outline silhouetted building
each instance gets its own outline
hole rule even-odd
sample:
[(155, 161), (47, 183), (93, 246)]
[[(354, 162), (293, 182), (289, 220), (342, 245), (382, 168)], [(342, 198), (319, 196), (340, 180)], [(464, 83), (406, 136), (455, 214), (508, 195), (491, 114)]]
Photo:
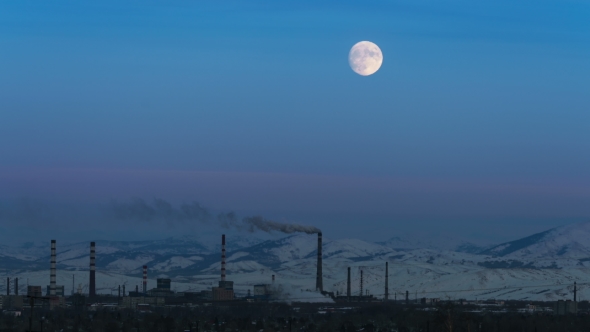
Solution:
[(167, 278), (158, 278), (157, 281), (157, 288), (152, 289), (147, 292), (148, 296), (160, 297), (168, 297), (173, 296), (175, 295), (173, 291), (171, 291), (171, 279)]
[(42, 297), (42, 287), (40, 286), (27, 286), (27, 296), (40, 297)]
[(576, 302), (569, 300), (558, 300), (554, 305), (554, 314), (557, 315), (577, 314), (577, 302)]

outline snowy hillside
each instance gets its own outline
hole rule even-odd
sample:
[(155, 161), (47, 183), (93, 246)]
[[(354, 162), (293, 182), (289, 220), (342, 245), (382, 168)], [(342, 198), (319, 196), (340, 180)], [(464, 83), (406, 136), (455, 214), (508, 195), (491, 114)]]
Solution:
[[(390, 288), (393, 297), (409, 291), (414, 297), (523, 299), (552, 300), (571, 296), (572, 283), (577, 280), (580, 298), (590, 298), (590, 289), (585, 282), (590, 276), (590, 223), (579, 223), (553, 229), (518, 240), (495, 246), (476, 254), (459, 250), (443, 250), (430, 245), (421, 248), (401, 247), (393, 241), (382, 243), (372, 243), (356, 239), (332, 239), (324, 236), (323, 253), (324, 289), (328, 291), (345, 292), (347, 267), (352, 267), (353, 292), (358, 292), (360, 269), (364, 272), (364, 289), (377, 296), (383, 295), (385, 261), (389, 262)], [(197, 238), (182, 237), (155, 241), (123, 242), (97, 241), (98, 292), (109, 293), (124, 283), (129, 291), (140, 282), (142, 265), (148, 265), (149, 287), (154, 287), (156, 277), (171, 277), (176, 291), (209, 289), (219, 280), (220, 260), (219, 239), (203, 241)], [(272, 273), (276, 276), (276, 281), (293, 299), (301, 297), (310, 301), (321, 300), (321, 295), (315, 293), (317, 235), (298, 234), (265, 240), (253, 238), (247, 240), (235, 238), (228, 240), (227, 263), (228, 279), (234, 280), (237, 293), (244, 295), (254, 284), (270, 283)], [(49, 282), (48, 244), (14, 248), (0, 246), (0, 276), (18, 277), (32, 284), (45, 285)], [(58, 282), (71, 289), (72, 277), (84, 287), (88, 281), (89, 243), (62, 244), (58, 240)], [(24, 291), (26, 284), (21, 282)]]
[(590, 222), (578, 223), (555, 228), (514, 241), (501, 244), (484, 251), (481, 254), (493, 256), (498, 260), (509, 261), (518, 261), (536, 267), (555, 267), (559, 268), (568, 267), (590, 267)]

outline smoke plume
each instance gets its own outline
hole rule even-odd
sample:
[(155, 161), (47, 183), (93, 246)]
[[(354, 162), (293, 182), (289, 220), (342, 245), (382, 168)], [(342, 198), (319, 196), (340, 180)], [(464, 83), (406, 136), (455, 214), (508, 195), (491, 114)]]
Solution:
[(318, 228), (312, 226), (308, 226), (290, 223), (283, 223), (266, 219), (260, 216), (247, 217), (239, 219), (234, 212), (219, 213), (215, 214), (196, 202), (182, 204), (177, 208), (165, 200), (156, 198), (151, 204), (140, 198), (136, 198), (129, 202), (123, 203), (112, 200), (112, 211), (115, 217), (120, 220), (133, 220), (141, 222), (162, 221), (170, 225), (189, 222), (214, 223), (224, 228), (252, 232), (256, 231), (290, 233), (303, 233), (312, 234), (321, 232)]
[(300, 232), (302, 233), (313, 234), (321, 232), (319, 229), (313, 226), (308, 226), (295, 224), (285, 223), (276, 222), (276, 221), (267, 220), (260, 216), (255, 216), (253, 217), (249, 217), (243, 218), (242, 222), (246, 226), (248, 231), (252, 232), (258, 230), (269, 232), (276, 231), (284, 233), (296, 233)]

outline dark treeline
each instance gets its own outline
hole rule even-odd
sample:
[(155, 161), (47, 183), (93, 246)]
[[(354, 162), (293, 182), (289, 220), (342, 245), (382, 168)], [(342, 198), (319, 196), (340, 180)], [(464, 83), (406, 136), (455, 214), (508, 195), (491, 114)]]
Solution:
[[(51, 310), (36, 309), (33, 316), (32, 331), (52, 331), (141, 332), (222, 331), (389, 331), (405, 332), (416, 331), (441, 332), (465, 331), (500, 332), (590, 331), (590, 317), (583, 315), (557, 316), (547, 313), (523, 314), (509, 308), (507, 312), (477, 312), (478, 308), (443, 304), (431, 308), (398, 305), (366, 304), (358, 308), (346, 310), (342, 308), (333, 311), (329, 305), (307, 304), (289, 306), (285, 304), (234, 304), (197, 307), (154, 308), (151, 312), (142, 312), (126, 309), (100, 309), (96, 311), (78, 310), (63, 308)], [(0, 331), (24, 331), (29, 329), (29, 312), (25, 311), (19, 318), (4, 312), (0, 317)]]

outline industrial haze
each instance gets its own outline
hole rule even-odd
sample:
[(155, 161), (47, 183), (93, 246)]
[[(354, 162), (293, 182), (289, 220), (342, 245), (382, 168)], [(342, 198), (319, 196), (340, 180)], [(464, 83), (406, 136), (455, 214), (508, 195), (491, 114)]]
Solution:
[[(459, 244), (452, 250), (442, 248), (413, 246), (399, 236), (380, 243), (372, 243), (356, 239), (331, 239), (324, 235), (323, 248), (323, 289), (329, 292), (345, 293), (347, 267), (352, 267), (352, 295), (359, 294), (359, 271), (364, 270), (363, 288), (380, 299), (384, 294), (385, 262), (389, 262), (389, 284), (390, 300), (409, 291), (412, 297), (517, 299), (522, 300), (555, 300), (571, 296), (574, 281), (578, 281), (579, 299), (590, 299), (590, 289), (583, 278), (590, 270), (590, 222), (563, 226), (507, 243), (481, 248), (468, 244)], [(110, 294), (120, 285), (127, 285), (128, 290), (141, 283), (143, 265), (148, 265), (149, 288), (154, 286), (156, 277), (170, 277), (175, 291), (209, 289), (219, 280), (220, 260), (218, 238), (198, 238), (186, 236), (155, 241), (117, 241), (97, 240), (96, 275), (97, 293)], [(316, 273), (317, 239), (315, 235), (301, 234), (284, 236), (278, 239), (266, 240), (251, 234), (247, 237), (238, 234), (228, 237), (227, 268), (228, 278), (235, 282), (236, 296), (244, 296), (254, 284), (270, 283), (271, 275), (276, 275), (276, 283), (281, 287), (283, 300), (291, 298), (307, 301), (331, 301), (315, 291)], [(49, 284), (49, 242), (31, 243), (18, 247), (0, 247), (0, 263), (5, 268), (1, 273), (3, 279), (17, 277), (21, 280), (20, 287)], [(62, 244), (57, 240), (57, 285), (66, 285), (66, 293), (70, 292), (72, 277), (88, 291), (89, 242)]]

